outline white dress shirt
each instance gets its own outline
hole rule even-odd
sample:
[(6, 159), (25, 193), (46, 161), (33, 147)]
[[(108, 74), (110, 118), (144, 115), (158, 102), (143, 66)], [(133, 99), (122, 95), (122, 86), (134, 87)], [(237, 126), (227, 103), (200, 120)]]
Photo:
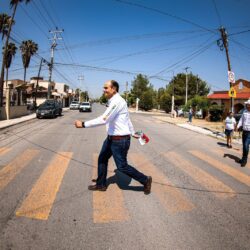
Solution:
[(241, 117), (237, 126), (237, 128), (238, 128), (242, 127), (243, 129), (243, 131), (250, 131), (250, 112), (244, 112)]
[(118, 136), (127, 135), (133, 135), (135, 132), (129, 116), (129, 114), (126, 101), (121, 97), (119, 93), (116, 93), (108, 102), (108, 107), (104, 113), (105, 114), (103, 114), (97, 118), (89, 121), (84, 122), (84, 126), (87, 128), (89, 127), (93, 127), (103, 125), (105, 124), (108, 135), (120, 135)]

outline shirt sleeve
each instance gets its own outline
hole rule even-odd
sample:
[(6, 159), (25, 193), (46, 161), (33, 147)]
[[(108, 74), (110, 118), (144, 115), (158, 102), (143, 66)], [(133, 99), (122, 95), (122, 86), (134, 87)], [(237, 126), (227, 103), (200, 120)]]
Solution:
[(111, 121), (115, 118), (119, 111), (119, 105), (117, 103), (113, 103), (115, 104), (110, 105), (102, 115), (92, 120), (88, 121), (85, 122), (85, 126), (86, 128), (90, 127), (94, 127), (102, 125), (106, 125), (105, 124), (110, 122)]
[(242, 115), (238, 123), (237, 128), (238, 128), (242, 127), (243, 123), (243, 116), (245, 115)]

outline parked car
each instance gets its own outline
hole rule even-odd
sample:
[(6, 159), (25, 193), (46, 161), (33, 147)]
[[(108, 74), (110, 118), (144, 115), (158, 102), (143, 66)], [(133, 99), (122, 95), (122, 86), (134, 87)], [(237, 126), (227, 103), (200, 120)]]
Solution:
[(196, 111), (195, 116), (195, 117), (199, 118), (203, 118), (203, 112), (201, 108), (200, 110)]
[(39, 118), (48, 117), (55, 118), (57, 116), (61, 116), (62, 112), (62, 107), (61, 103), (56, 100), (46, 100), (45, 102), (40, 105), (39, 106), (36, 112), (36, 117)]
[(70, 110), (72, 110), (75, 109), (73, 110), (79, 109), (79, 102), (77, 101), (72, 101), (70, 105)]
[(246, 108), (242, 108), (244, 109), (241, 109), (238, 113), (234, 114), (234, 117), (237, 123), (238, 123), (241, 117), (244, 112), (247, 112)]
[(79, 107), (79, 112), (83, 112), (86, 111), (91, 112), (92, 110), (92, 108), (90, 102), (82, 102)]
[(177, 112), (177, 116), (180, 117), (188, 117), (188, 112), (184, 111), (182, 110), (184, 109), (178, 109)]

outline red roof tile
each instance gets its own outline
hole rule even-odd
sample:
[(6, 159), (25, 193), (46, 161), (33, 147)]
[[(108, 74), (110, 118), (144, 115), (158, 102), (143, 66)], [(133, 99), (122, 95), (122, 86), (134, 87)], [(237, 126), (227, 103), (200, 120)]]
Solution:
[[(230, 99), (229, 94), (228, 96), (228, 92), (224, 93), (214, 93), (210, 95), (207, 96), (208, 99)], [(250, 91), (249, 93), (247, 92), (243, 92), (241, 93), (237, 93), (236, 95), (236, 99), (249, 99), (250, 97)]]

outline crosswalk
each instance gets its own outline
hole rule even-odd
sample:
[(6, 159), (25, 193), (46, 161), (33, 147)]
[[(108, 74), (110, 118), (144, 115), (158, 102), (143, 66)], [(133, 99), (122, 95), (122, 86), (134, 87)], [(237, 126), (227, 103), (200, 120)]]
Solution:
[[(173, 215), (181, 213), (187, 213), (199, 209), (199, 204), (188, 196), (184, 189), (175, 184), (175, 180), (168, 176), (168, 166), (170, 165), (192, 180), (192, 185), (207, 192), (216, 199), (221, 200), (233, 199), (240, 191), (236, 188), (239, 184), (248, 189), (250, 185), (250, 176), (239, 168), (236, 168), (228, 163), (221, 155), (222, 151), (215, 151), (212, 149), (207, 153), (197, 150), (188, 150), (184, 155), (178, 152), (170, 151), (161, 154), (166, 163), (163, 169), (155, 165), (148, 156), (142, 153), (130, 153), (128, 159), (139, 170), (153, 177), (152, 195), (146, 197), (153, 196), (167, 214)], [(27, 190), (27, 195), (20, 202), (17, 206), (15, 213), (17, 218), (22, 217), (30, 218), (38, 220), (47, 220), (53, 215), (52, 212), (56, 197), (67, 171), (74, 156), (73, 152), (58, 152), (44, 168), (37, 180), (33, 180), (33, 184), (31, 190)], [(127, 200), (128, 198), (125, 194), (126, 188), (119, 187), (118, 179), (114, 172), (116, 168), (113, 160), (110, 160), (109, 166), (108, 177), (110, 184), (106, 192), (92, 192), (92, 205), (93, 223), (125, 222), (131, 219)], [(41, 152), (37, 149), (29, 148), (15, 156), (5, 165), (0, 167), (0, 192), (4, 191), (31, 162), (38, 157)], [(96, 179), (98, 154), (93, 153), (93, 161), (92, 176)], [(11, 153), (12, 149), (4, 147), (0, 149), (0, 155), (4, 156)], [(226, 182), (221, 176), (229, 178), (231, 182)], [(133, 182), (132, 185), (142, 186)], [(83, 187), (87, 189), (88, 182)], [(138, 195), (143, 195), (143, 192), (139, 192)], [(215, 176), (217, 170), (220, 174)]]

